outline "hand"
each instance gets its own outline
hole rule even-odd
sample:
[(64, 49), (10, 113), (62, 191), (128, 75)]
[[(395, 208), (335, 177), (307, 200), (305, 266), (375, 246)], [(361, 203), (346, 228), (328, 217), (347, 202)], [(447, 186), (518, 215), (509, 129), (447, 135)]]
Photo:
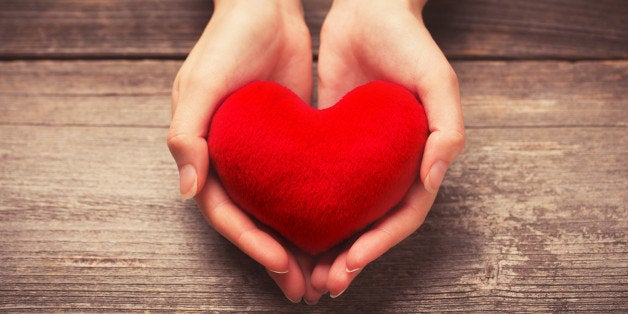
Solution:
[(222, 1), (216, 0), (214, 13), (202, 35), (177, 74), (172, 91), (172, 119), (167, 141), (170, 150), (178, 166), (180, 177), (180, 190), (183, 198), (196, 197), (196, 201), (209, 224), (243, 251), (268, 269), (271, 275), (289, 299), (297, 302), (306, 292), (306, 279), (299, 265), (310, 265), (307, 271), (307, 280), (313, 264), (300, 254), (295, 255), (269, 233), (264, 231), (242, 211), (230, 201), (219, 181), (214, 175), (210, 175), (207, 136), (212, 115), (224, 98), (239, 88), (254, 80), (272, 80), (290, 88), (306, 102), (310, 102), (312, 85), (312, 58), (309, 31), (303, 19), (302, 7), (298, 0), (276, 0), (256, 1), (238, 0)]
[(416, 181), (398, 207), (386, 215), (347, 248), (322, 257), (314, 269), (311, 280), (314, 290), (329, 290), (331, 296), (335, 297), (346, 290), (352, 281), (364, 267), (411, 234), (422, 224), (435, 199), (437, 191), (448, 167), (464, 147), (464, 130), (457, 77), (451, 67), (423, 24), (421, 12), (426, 1), (396, 0), (375, 0), (366, 2), (357, 0), (335, 0), (323, 25), (318, 67), (319, 77), (318, 96), (319, 108), (325, 108), (333, 105), (344, 95), (354, 88), (373, 80), (382, 80), (394, 82), (404, 86), (414, 93), (423, 104), (428, 118), (430, 131), (420, 169), (420, 180)]

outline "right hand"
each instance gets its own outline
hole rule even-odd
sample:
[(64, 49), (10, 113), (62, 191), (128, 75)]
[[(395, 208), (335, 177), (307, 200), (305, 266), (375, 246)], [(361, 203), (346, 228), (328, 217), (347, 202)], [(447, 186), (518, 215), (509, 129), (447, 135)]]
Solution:
[(312, 85), (312, 57), (309, 31), (304, 21), (302, 8), (299, 0), (276, 0), (256, 1), (238, 0), (222, 1), (216, 0), (214, 13), (206, 28), (180, 69), (174, 81), (172, 93), (172, 119), (167, 139), (167, 143), (179, 170), (181, 196), (186, 199), (194, 197), (209, 224), (244, 252), (268, 269), (271, 276), (290, 300), (299, 301), (304, 295), (311, 300), (321, 296), (311, 293), (306, 295), (310, 271), (301, 265), (312, 265), (306, 256), (288, 249), (271, 235), (259, 228), (255, 222), (232, 202), (225, 192), (218, 178), (210, 175), (207, 136), (212, 116), (224, 99), (236, 90), (250, 82), (257, 80), (274, 81), (292, 90), (306, 103), (310, 102)]

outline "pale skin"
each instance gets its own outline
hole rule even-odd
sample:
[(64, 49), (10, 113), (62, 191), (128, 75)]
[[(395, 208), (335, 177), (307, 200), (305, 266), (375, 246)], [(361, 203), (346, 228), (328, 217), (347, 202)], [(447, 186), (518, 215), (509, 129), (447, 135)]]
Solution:
[(237, 89), (254, 80), (272, 80), (290, 88), (305, 101), (309, 102), (312, 90), (312, 70), (311, 45), (300, 2), (295, 0), (269, 0), (259, 1), (239, 0), (215, 1), (214, 13), (210, 22), (178, 73), (173, 86), (172, 99), (172, 120), (168, 136), (168, 144), (180, 172), (180, 192), (184, 198), (194, 198), (209, 224), (252, 258), (264, 266), (287, 298), (293, 302), (315, 303), (326, 293), (335, 298), (343, 293), (365, 267), (418, 229), (432, 205), (447, 169), (463, 148), (465, 138), (457, 78), (451, 67), (423, 24), (421, 13), (426, 0), (335, 0), (322, 28), (318, 68), (319, 87), (318, 91), (319, 109), (331, 106), (351, 89), (373, 80), (385, 80), (400, 84), (412, 91), (425, 107), (431, 131), (420, 167), (420, 175), (398, 207), (380, 219), (368, 230), (348, 243), (315, 257), (309, 255), (294, 247), (260, 225), (232, 203), (217, 178), (210, 173), (206, 138), (211, 117), (224, 98)]

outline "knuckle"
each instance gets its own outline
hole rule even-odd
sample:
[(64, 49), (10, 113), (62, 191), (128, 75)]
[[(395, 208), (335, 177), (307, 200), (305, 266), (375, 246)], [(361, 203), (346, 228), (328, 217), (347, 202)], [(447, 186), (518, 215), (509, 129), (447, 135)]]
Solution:
[(387, 242), (395, 242), (396, 238), (393, 232), (392, 232), (386, 228), (381, 226), (378, 227), (374, 229), (379, 235), (387, 240)]
[(229, 199), (225, 198), (221, 199), (219, 199), (215, 200), (209, 204), (209, 207), (211, 211), (221, 211), (225, 210), (229, 203)]
[(171, 129), (168, 134), (166, 140), (168, 148), (172, 151), (177, 151), (181, 150), (186, 147), (187, 147), (190, 141), (186, 135), (182, 133), (174, 131)]
[(454, 69), (450, 66), (449, 66), (447, 71), (448, 71), (447, 75), (449, 79), (449, 83), (453, 86), (457, 88), (459, 85), (459, 81), (458, 76)]
[(256, 229), (244, 229), (246, 230), (242, 230), (234, 241), (236, 245), (242, 245), (249, 241), (251, 239), (255, 238), (256, 233)]
[(450, 139), (450, 145), (455, 148), (459, 153), (463, 149), (466, 143), (466, 136), (463, 129), (459, 131), (454, 131), (451, 136)]
[(207, 209), (208, 219), (211, 225), (214, 226), (216, 225), (217, 217), (221, 213), (227, 210), (227, 208), (229, 200), (227, 199), (217, 199), (219, 200), (214, 200), (210, 201), (207, 205)]

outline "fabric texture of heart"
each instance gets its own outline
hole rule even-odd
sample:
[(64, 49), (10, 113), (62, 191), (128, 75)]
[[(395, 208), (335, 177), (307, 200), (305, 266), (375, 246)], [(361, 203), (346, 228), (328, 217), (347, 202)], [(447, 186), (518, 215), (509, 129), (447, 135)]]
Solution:
[(208, 137), (208, 144), (213, 166), (228, 194), (237, 205), (305, 251), (314, 254), (328, 250), (380, 218), (400, 202), (417, 176), (422, 154), (429, 131), (424, 109), (411, 92), (398, 85), (378, 80), (361, 86), (348, 93), (334, 106), (320, 111), (309, 106), (290, 90), (276, 83), (259, 81), (251, 83), (235, 92), (225, 100), (213, 116)]

